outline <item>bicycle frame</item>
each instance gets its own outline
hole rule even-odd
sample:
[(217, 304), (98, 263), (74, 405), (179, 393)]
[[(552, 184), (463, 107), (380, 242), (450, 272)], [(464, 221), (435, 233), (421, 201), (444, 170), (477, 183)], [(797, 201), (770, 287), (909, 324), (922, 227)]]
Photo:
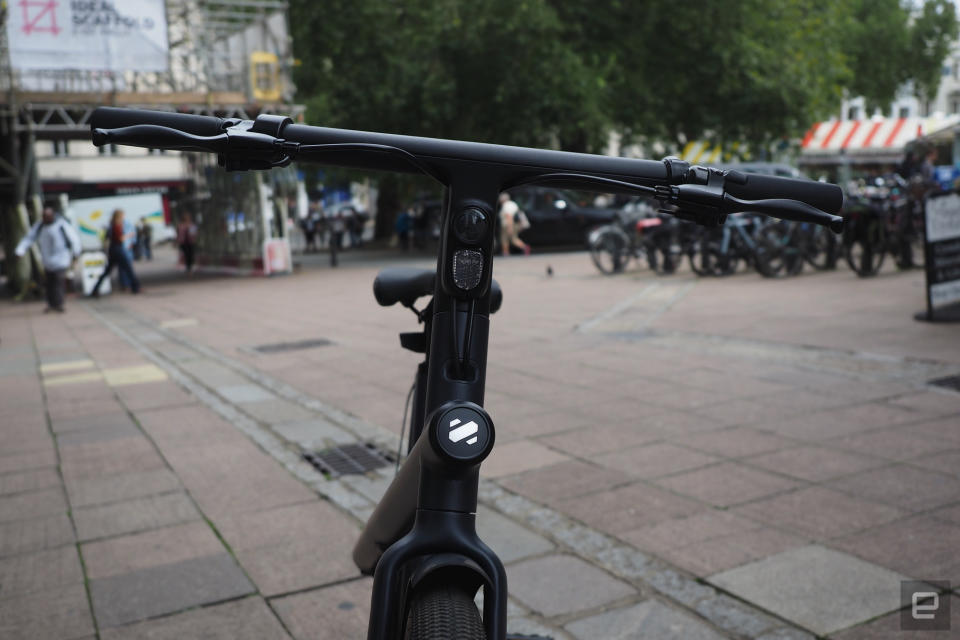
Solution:
[[(486, 294), (475, 302), (470, 339), (466, 335), (471, 305), (444, 292), (442, 282), (451, 267), (443, 257), (451, 255), (446, 246), (453, 234), (451, 213), (469, 207), (482, 207), (491, 217), (500, 186), (495, 181), (477, 173), (447, 189), (444, 205), (444, 224), (432, 308), (426, 318), (427, 345), (425, 362), (418, 366), (408, 457), (369, 520), (354, 549), (353, 559), (363, 573), (375, 575), (367, 640), (388, 640), (399, 637), (403, 626), (408, 592), (427, 576), (440, 571), (453, 573), (461, 585), (484, 588), (484, 623), (489, 639), (503, 639), (506, 635), (507, 577), (500, 559), (477, 537), (475, 526), (480, 464), (467, 464), (443, 458), (426, 419), (453, 400), (483, 405), (486, 370), (490, 297), (489, 286)], [(468, 375), (455, 376), (450, 364), (467, 348)], [(493, 233), (483, 249), (488, 257), (493, 253)]]
[(418, 368), (418, 387), (423, 390), (414, 409), (416, 424), (423, 427), (400, 470), (371, 516), (354, 549), (353, 557), (361, 572), (374, 575), (368, 640), (396, 640), (403, 629), (409, 591), (435, 574), (470, 588), (484, 588), (483, 622), (488, 640), (506, 640), (507, 577), (500, 559), (478, 539), (475, 528), (480, 464), (496, 440), (492, 422), (483, 410), (491, 294), (495, 204), (502, 189), (545, 180), (559, 186), (651, 195), (675, 208), (677, 217), (711, 225), (721, 224), (729, 212), (750, 208), (781, 217), (813, 220), (839, 231), (843, 220), (822, 210), (838, 211), (842, 198), (837, 186), (693, 167), (674, 157), (661, 162), (307, 126), (283, 116), (262, 114), (254, 121), (100, 107), (91, 117), (92, 139), (97, 146), (110, 143), (220, 153), (220, 163), (228, 170), (263, 170), (287, 165), (295, 159), (322, 160), (335, 155), (340, 166), (431, 175), (445, 186), (443, 226), (432, 303), (426, 318), (428, 335), (425, 366)]

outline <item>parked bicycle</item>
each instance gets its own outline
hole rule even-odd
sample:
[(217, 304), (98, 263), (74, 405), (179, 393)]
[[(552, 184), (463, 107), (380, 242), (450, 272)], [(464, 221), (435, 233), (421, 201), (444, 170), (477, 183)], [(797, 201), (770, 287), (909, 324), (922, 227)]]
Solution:
[(875, 178), (871, 183), (857, 184), (849, 190), (843, 213), (848, 222), (843, 238), (844, 257), (851, 268), (862, 278), (877, 275), (889, 253), (899, 269), (907, 269), (923, 265), (923, 203), (928, 189), (921, 183), (911, 184), (895, 174)]
[[(502, 562), (476, 535), (475, 524), (480, 466), (496, 440), (493, 422), (483, 408), (490, 316), (500, 303), (492, 273), (495, 207), (499, 191), (525, 184), (548, 183), (569, 187), (652, 196), (665, 205), (674, 206), (678, 217), (709, 226), (721, 224), (730, 213), (748, 210), (782, 218), (827, 225), (839, 233), (844, 220), (827, 212), (839, 211), (843, 197), (838, 186), (694, 166), (673, 157), (660, 162), (305, 126), (281, 116), (260, 114), (255, 121), (99, 107), (90, 117), (94, 145), (114, 144), (218, 153), (225, 170), (265, 170), (303, 159), (369, 169), (425, 173), (447, 188), (437, 270), (384, 270), (377, 279), (374, 292), (380, 304), (400, 303), (413, 309), (417, 298), (432, 294), (432, 299), (418, 314), (425, 331), (401, 336), (401, 344), (426, 356), (417, 372), (408, 456), (367, 523), (352, 556), (361, 573), (374, 575), (367, 640), (506, 640), (507, 582)], [(483, 613), (474, 604), (474, 596), (483, 589)]]
[(679, 265), (683, 252), (684, 238), (689, 235), (684, 227), (688, 225), (672, 216), (657, 212), (655, 205), (646, 200), (640, 200), (625, 207), (617, 215), (616, 222), (593, 229), (588, 236), (588, 246), (593, 263), (604, 274), (611, 275), (624, 271), (631, 260), (646, 261), (651, 269), (662, 276), (674, 273)]

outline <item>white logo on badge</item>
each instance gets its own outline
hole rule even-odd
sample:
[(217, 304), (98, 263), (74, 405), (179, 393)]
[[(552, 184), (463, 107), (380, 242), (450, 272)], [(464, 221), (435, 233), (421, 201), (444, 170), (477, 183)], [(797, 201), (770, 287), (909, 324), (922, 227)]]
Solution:
[(452, 419), (449, 425), (451, 429), (449, 433), (449, 437), (452, 442), (457, 443), (466, 438), (466, 444), (471, 445), (476, 444), (478, 440), (477, 434), (479, 430), (478, 424), (474, 420), (460, 426), (462, 420), (458, 419)]

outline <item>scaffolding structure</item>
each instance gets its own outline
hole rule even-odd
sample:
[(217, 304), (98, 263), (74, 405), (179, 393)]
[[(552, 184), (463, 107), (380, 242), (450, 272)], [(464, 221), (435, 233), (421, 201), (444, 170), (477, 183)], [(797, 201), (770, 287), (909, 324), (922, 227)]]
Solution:
[(38, 216), (43, 189), (37, 173), (36, 142), (89, 139), (89, 121), (94, 109), (103, 105), (175, 111), (194, 114), (251, 119), (260, 113), (282, 113), (298, 119), (304, 108), (293, 103), (294, 87), (290, 77), (293, 61), (287, 18), (287, 0), (168, 0), (164, 3), (167, 29), (168, 62), (166, 71), (59, 69), (16, 69), (13, 64), (7, 30), (8, 12), (15, 9), (11, 0), (0, 0), (0, 232), (5, 250), (7, 275), (15, 282), (24, 265), (13, 265), (12, 245), (27, 224)]

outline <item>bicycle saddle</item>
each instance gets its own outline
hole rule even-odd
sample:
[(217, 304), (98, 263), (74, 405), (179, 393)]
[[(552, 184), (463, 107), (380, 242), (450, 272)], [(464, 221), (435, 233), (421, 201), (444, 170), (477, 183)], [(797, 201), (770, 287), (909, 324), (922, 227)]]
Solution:
[[(420, 297), (434, 294), (436, 270), (432, 269), (409, 267), (389, 267), (381, 270), (374, 280), (373, 289), (376, 300), (382, 306), (391, 306), (399, 302), (406, 306), (410, 306)], [(491, 284), (491, 292), (490, 313), (496, 312), (502, 304), (502, 291), (498, 282), (494, 279)]]

